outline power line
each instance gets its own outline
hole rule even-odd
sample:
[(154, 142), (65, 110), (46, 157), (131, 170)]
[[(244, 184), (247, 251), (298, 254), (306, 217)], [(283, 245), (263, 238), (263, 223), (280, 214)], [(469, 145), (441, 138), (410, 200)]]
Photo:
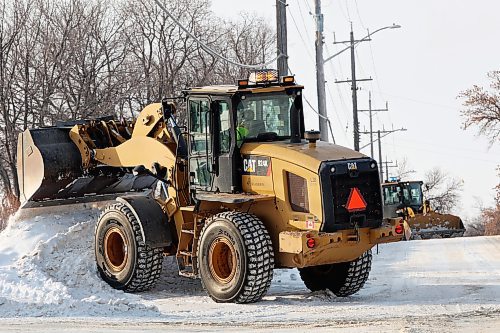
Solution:
[(333, 132), (330, 119), (328, 117), (321, 114), (317, 111), (314, 108), (304, 95), (303, 96), (303, 97), (306, 102), (314, 113), (316, 113), (319, 117), (324, 119), (327, 123), (329, 128), (333, 143), (336, 144), (335, 138)]
[(309, 36), (307, 26), (305, 22), (305, 20), (302, 12), (302, 8), (300, 4), (302, 0), (297, 0), (298, 7), (300, 16), (302, 21), (303, 26), (306, 33), (307, 39), (309, 43), (309, 45), (312, 45), (313, 43)]
[(453, 106), (435, 103), (423, 101), (408, 97), (396, 95), (395, 94), (387, 93), (383, 91), (375, 91), (383, 95), (385, 95), (393, 97), (399, 99), (407, 100), (412, 102), (422, 104), (429, 105), (437, 107), (450, 109), (457, 110), (457, 107), (453, 107)]
[[(384, 135), (382, 135), (378, 138), (373, 141), (374, 143), (380, 141), (378, 140), (387, 136), (392, 133), (399, 131), (407, 131), (407, 129), (403, 128), (400, 129), (393, 130), (387, 131), (384, 130), (380, 131), (373, 131), (375, 132), (379, 132)], [(370, 146), (370, 144), (367, 144), (361, 147), (360, 146), (360, 150)], [(364, 131), (359, 133), (363, 134), (369, 134), (369, 132), (367, 131)]]
[(233, 65), (244, 68), (254, 69), (263, 68), (274, 62), (278, 59), (282, 57), (287, 57), (287, 55), (281, 54), (275, 58), (265, 63), (251, 65), (247, 64), (240, 63), (224, 57), (214, 50), (203, 43), (179, 22), (167, 9), (159, 0), (153, 0), (163, 12), (172, 19), (177, 26), (178, 26), (190, 37), (204, 50), (208, 53), (215, 57), (219, 58)]
[(355, 5), (357, 13), (361, 26), (365, 29), (366, 29), (365, 25), (364, 24), (360, 14), (357, 0), (355, 0)]
[(422, 151), (429, 153), (441, 155), (444, 155), (456, 158), (461, 161), (465, 159), (469, 160), (482, 161), (480, 162), (490, 163), (494, 165), (498, 164), (498, 161), (491, 160), (479, 158), (470, 155), (458, 154), (449, 153), (448, 151), (442, 150), (439, 151), (426, 148), (421, 146), (422, 145), (414, 146), (409, 146), (408, 144), (402, 145), (396, 144), (392, 144), (392, 146), (403, 148), (407, 150), (409, 148)]
[[(336, 89), (341, 103), (343, 113), (344, 113), (346, 117), (346, 121), (345, 125), (346, 125), (345, 131), (346, 133), (349, 129), (349, 114), (346, 112), (349, 108), (344, 98), (344, 92), (343, 92), (338, 84), (335, 84)], [(339, 74), (338, 76), (333, 62), (329, 62), (330, 68), (333, 74), (333, 77), (344, 77), (343, 73), (342, 68), (341, 62), (338, 62), (339, 68)], [(328, 53), (328, 44), (325, 44), (325, 49), (326, 49)]]
[[(333, 96), (331, 92), (330, 85), (329, 87), (328, 83), (324, 86), (326, 86), (330, 99), (331, 102), (334, 109), (335, 110), (337, 109), (334, 101)], [(335, 114), (338, 122), (342, 127), (342, 122), (339, 117), (338, 112), (337, 112), (334, 111)], [(347, 141), (347, 135), (345, 131), (342, 131), (343, 134)], [(333, 134), (332, 132), (332, 136), (333, 138)], [(330, 124), (329, 125), (330, 127)], [(335, 144), (335, 141), (334, 142)]]
[[(318, 116), (326, 121), (328, 125), (330, 133), (331, 134), (333, 143), (336, 144), (335, 139), (331, 125), (331, 122), (328, 116), (321, 115), (312, 105), (307, 99), (303, 93), (302, 94), (304, 100), (314, 113), (318, 115)], [(289, 70), (292, 75), (293, 75), (294, 71), (289, 67)]]
[[(375, 141), (378, 141), (379, 155), (379, 160), (378, 158), (379, 165), (383, 166), (382, 153), (382, 138), (392, 133), (400, 131), (406, 131), (405, 127), (400, 129), (384, 130), (380, 130), (376, 131), (378, 139)], [(384, 172), (383, 167), (380, 167), (379, 170), (380, 176), (380, 180), (383, 181), (384, 177), (383, 178)], [(370, 132), (362, 132), (362, 134), (367, 134)]]
[(288, 7), (288, 12), (290, 15), (292, 19), (294, 25), (302, 42), (306, 49), (306, 51), (308, 55), (314, 64), (314, 58), (308, 47), (306, 47), (310, 44), (307, 44), (298, 26), (294, 16), (290, 9)]
[[(339, 86), (340, 85), (335, 84), (336, 89), (342, 106), (342, 111), (347, 119), (347, 123), (348, 123), (349, 115), (346, 110), (349, 108), (345, 102), (343, 93)], [(335, 69), (334, 62), (329, 62), (331, 72), (333, 73), (333, 77), (343, 77), (342, 71), (340, 69), (340, 75), (337, 75), (337, 71)], [(328, 54), (329, 52), (328, 44), (325, 44), (325, 49)], [(339, 64), (340, 66), (340, 61)]]
[(305, 1), (306, 4), (308, 8), (309, 12), (309, 14), (313, 15), (312, 14), (312, 10), (310, 5), (308, 1)]
[(352, 23), (352, 19), (351, 18), (349, 9), (347, 0), (345, 0), (345, 6), (347, 14), (348, 21)]

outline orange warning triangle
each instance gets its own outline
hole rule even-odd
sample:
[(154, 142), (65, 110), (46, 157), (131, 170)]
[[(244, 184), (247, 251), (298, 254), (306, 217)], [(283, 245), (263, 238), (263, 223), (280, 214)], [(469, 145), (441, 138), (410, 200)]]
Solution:
[(349, 212), (361, 211), (365, 210), (367, 206), (366, 202), (358, 188), (352, 188), (347, 203), (346, 207)]

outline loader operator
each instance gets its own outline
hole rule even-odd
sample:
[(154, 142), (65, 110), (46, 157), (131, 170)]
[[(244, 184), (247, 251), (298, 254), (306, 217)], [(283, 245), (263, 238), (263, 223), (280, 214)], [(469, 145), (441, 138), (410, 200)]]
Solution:
[(251, 123), (254, 119), (254, 114), (253, 110), (249, 109), (245, 109), (242, 111), (237, 113), (239, 117), (240, 113), (242, 115), (241, 119), (242, 120), (238, 119), (238, 125), (236, 129), (237, 141), (237, 147), (241, 147), (242, 144), (244, 139), (249, 135), (251, 127)]

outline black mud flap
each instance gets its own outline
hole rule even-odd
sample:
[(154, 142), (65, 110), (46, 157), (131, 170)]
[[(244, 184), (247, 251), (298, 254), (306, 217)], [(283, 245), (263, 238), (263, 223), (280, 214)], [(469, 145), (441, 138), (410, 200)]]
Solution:
[(116, 198), (117, 201), (126, 205), (132, 211), (139, 223), (145, 244), (153, 248), (166, 247), (172, 245), (172, 236), (168, 224), (168, 218), (163, 211), (157, 201), (149, 197), (143, 196), (127, 196)]

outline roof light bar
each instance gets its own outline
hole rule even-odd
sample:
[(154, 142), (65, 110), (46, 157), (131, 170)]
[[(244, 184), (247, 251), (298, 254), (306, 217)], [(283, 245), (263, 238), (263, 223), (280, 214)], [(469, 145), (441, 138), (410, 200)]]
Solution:
[(263, 70), (259, 70), (251, 72), (249, 76), (249, 80), (248, 81), (255, 84), (262, 84), (278, 82), (279, 78), (278, 71), (273, 69), (267, 69)]

